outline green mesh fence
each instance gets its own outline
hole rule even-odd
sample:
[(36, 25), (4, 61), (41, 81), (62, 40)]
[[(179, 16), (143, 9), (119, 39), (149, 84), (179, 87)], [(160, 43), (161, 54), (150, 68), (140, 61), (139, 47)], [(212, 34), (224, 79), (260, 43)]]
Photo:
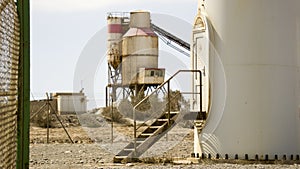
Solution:
[(0, 0), (0, 169), (12, 168), (16, 168), (17, 148), (17, 106), (18, 102), (17, 98), (18, 90), (18, 69), (20, 32), (20, 26), (17, 13), (17, 8), (14, 0)]

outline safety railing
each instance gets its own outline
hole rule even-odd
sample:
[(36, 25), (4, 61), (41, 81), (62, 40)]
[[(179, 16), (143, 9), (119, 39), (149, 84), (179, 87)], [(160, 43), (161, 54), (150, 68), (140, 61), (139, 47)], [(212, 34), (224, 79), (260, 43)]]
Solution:
[(128, 12), (108, 12), (107, 15), (108, 18), (113, 17), (128, 18), (130, 18), (130, 13)]

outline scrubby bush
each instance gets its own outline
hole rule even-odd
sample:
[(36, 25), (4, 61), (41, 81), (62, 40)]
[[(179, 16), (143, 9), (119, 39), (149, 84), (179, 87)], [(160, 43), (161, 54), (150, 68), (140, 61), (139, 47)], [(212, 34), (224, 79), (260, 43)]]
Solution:
[(102, 113), (101, 113), (103, 117), (114, 122), (121, 122), (123, 117), (120, 113), (116, 107), (109, 106), (104, 108)]

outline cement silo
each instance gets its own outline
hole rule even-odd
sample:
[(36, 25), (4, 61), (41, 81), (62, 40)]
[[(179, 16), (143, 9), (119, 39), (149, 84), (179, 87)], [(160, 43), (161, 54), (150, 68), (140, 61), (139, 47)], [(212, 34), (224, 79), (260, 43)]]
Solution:
[[(110, 12), (107, 16), (107, 52), (108, 74), (108, 84), (106, 90), (107, 94), (106, 99), (106, 104), (107, 106), (110, 101), (115, 102), (117, 99), (117, 90), (120, 85), (120, 81), (122, 80), (121, 70), (122, 54), (122, 38), (124, 34), (129, 28), (129, 17), (128, 13), (120, 12)], [(109, 101), (108, 98), (110, 98)], [(109, 89), (110, 91), (107, 90)]]
[[(300, 19), (299, 15), (300, 5), (299, 0), (229, 0), (210, 0), (205, 2), (200, 15), (207, 19), (208, 26), (209, 44), (208, 50), (209, 58), (208, 66), (210, 95), (208, 99), (209, 106), (208, 111), (209, 115), (206, 124), (195, 143), (200, 142), (201, 149), (195, 149), (195, 153), (211, 154), (213, 158), (218, 154), (224, 158), (226, 154), (231, 158), (265, 158), (271, 159), (300, 154), (300, 128), (299, 95), (300, 27)], [(208, 43), (204, 41), (195, 43), (196, 46)], [(201, 58), (200, 54), (195, 54)]]
[(134, 104), (141, 99), (144, 98), (144, 92), (150, 90), (164, 82), (165, 69), (158, 68), (158, 37), (151, 28), (150, 12), (138, 10), (129, 13), (119, 12), (109, 13), (107, 18), (108, 28), (108, 35), (107, 46), (108, 44), (107, 59), (109, 68), (108, 71), (108, 84), (106, 88), (106, 105), (115, 103), (129, 99)]
[(118, 17), (111, 17), (107, 19), (108, 23), (108, 44), (107, 42), (108, 48), (107, 59), (109, 64), (115, 69), (118, 67), (121, 62), (121, 44), (120, 46), (122, 35), (122, 26), (121, 24), (122, 18)]
[(122, 85), (133, 85), (138, 84), (139, 68), (158, 68), (158, 36), (151, 30), (150, 25), (150, 13), (143, 11), (135, 11), (130, 13), (130, 29), (125, 33), (123, 37), (122, 48)]

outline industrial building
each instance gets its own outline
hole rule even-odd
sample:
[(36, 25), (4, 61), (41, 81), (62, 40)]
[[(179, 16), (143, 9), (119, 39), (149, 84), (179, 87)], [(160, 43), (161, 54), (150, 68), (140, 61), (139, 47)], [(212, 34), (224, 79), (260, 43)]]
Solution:
[(41, 110), (39, 109), (42, 107), (46, 104), (49, 103), (53, 109), (50, 109), (59, 115), (74, 114), (79, 113), (79, 114), (88, 112), (87, 111), (87, 99), (84, 93), (61, 92), (57, 93), (50, 93), (50, 98), (48, 99), (38, 100), (34, 100), (30, 102), (31, 115), (32, 114), (36, 113)]
[(81, 93), (72, 93), (64, 92), (66, 93), (59, 92), (61, 93), (52, 93), (52, 98), (56, 100), (58, 114), (67, 114), (82, 113), (86, 113), (87, 111), (87, 99), (84, 93), (80, 92)]

